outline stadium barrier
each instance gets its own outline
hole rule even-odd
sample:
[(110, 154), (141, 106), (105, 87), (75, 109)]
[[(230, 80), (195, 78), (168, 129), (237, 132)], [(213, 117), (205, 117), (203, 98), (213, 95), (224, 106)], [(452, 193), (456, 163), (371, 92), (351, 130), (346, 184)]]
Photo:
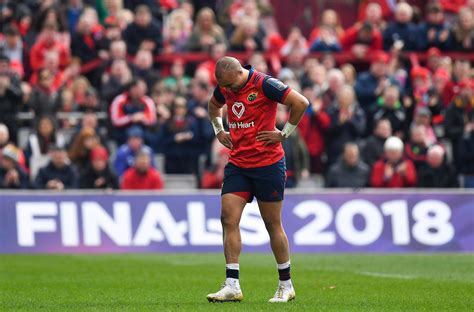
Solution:
[[(222, 234), (219, 216), (220, 198), (217, 191), (158, 192), (154, 193), (106, 192), (102, 193), (73, 191), (61, 193), (33, 192), (0, 192), (0, 253), (117, 253), (140, 252), (148, 253), (185, 252), (220, 252), (222, 248)], [(284, 200), (283, 220), (293, 252), (474, 252), (474, 190), (370, 190), (355, 191), (343, 190), (322, 190), (288, 191)], [(247, 252), (270, 252), (269, 239), (255, 201), (246, 206), (241, 222), (243, 250)]]

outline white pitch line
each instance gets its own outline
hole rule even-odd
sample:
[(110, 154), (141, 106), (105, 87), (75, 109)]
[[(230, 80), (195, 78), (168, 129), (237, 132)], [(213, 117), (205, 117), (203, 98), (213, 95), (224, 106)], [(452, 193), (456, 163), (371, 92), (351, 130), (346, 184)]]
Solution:
[(411, 275), (395, 274), (376, 272), (368, 272), (362, 271), (364, 272), (356, 272), (359, 274), (369, 276), (384, 278), (388, 278), (405, 279), (413, 279), (417, 277), (418, 276)]

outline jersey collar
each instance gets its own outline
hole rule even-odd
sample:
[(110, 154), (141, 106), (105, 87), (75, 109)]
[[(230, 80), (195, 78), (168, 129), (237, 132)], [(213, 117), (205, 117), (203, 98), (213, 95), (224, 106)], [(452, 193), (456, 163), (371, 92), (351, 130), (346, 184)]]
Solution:
[(255, 70), (254, 69), (251, 65), (246, 65), (243, 67), (249, 71), (249, 74), (246, 82), (242, 88), (243, 89), (247, 84), (250, 80), (252, 76), (253, 75)]

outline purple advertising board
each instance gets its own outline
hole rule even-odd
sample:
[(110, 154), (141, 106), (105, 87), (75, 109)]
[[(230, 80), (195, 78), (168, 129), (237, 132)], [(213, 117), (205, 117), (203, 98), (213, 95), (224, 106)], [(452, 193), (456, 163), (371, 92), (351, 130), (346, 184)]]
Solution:
[[(148, 253), (187, 252), (222, 252), (222, 231), (220, 223), (220, 198), (217, 193), (196, 193), (191, 194), (135, 193), (92, 194), (88, 193), (4, 193), (0, 194), (0, 253), (115, 253), (144, 252)], [(385, 191), (341, 192), (294, 193), (286, 194), (283, 211), (283, 221), (293, 252), (474, 252), (474, 193), (459, 191), (452, 192), (444, 191), (429, 192), (417, 191)], [(259, 214), (257, 202), (246, 205), (241, 221), (243, 252), (270, 252), (269, 238)]]

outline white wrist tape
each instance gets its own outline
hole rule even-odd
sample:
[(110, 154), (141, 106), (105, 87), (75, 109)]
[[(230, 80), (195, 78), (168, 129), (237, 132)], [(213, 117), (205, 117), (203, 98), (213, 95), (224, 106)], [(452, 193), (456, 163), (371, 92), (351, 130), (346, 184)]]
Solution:
[(222, 118), (220, 117), (216, 117), (211, 120), (211, 123), (214, 130), (216, 136), (219, 132), (220, 132), (224, 130)]
[(283, 131), (282, 129), (281, 133), (285, 138), (288, 138), (295, 129), (297, 126), (290, 123), (288, 121), (284, 126)]

